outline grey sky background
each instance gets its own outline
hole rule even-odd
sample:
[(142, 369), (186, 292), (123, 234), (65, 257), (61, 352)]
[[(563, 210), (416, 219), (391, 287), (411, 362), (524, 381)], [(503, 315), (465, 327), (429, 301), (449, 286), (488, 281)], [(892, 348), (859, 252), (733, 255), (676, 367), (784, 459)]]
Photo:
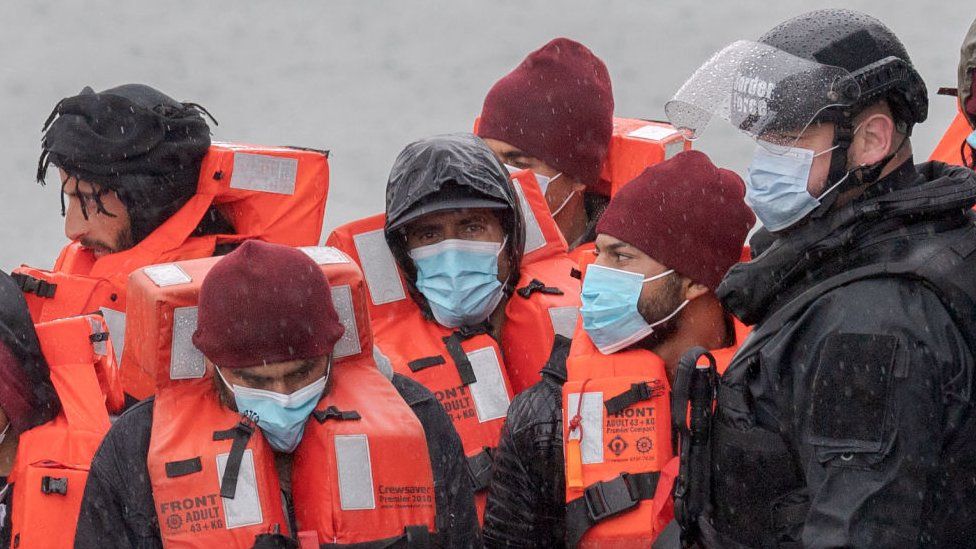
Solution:
[[(555, 36), (567, 36), (583, 42), (605, 61), (612, 75), (617, 115), (661, 119), (664, 102), (708, 55), (737, 39), (754, 39), (784, 18), (816, 8), (841, 4), (817, 1), (660, 1), (582, 0), (551, 2), (461, 0), (378, 2), (339, 0), (313, 2), (195, 1), (127, 2), (98, 0), (82, 2), (4, 2), (0, 8), (0, 161), (4, 180), (0, 188), (0, 268), (7, 270), (23, 263), (49, 268), (65, 240), (56, 184), (42, 188), (33, 182), (42, 123), (59, 99), (76, 93), (87, 84), (98, 90), (128, 82), (150, 83), (179, 100), (199, 102), (219, 120), (214, 139), (308, 146), (332, 150), (332, 180), (324, 230), (383, 209), (385, 178), (395, 156), (406, 143), (426, 135), (469, 130), (489, 87), (527, 54)], [(933, 95), (939, 86), (954, 86), (960, 43), (976, 12), (963, 13), (964, 2), (857, 0), (842, 5), (878, 16), (901, 37), (930, 88), (930, 120), (915, 131), (916, 159), (925, 159), (954, 114), (955, 99)], [(750, 158), (752, 143), (716, 122), (696, 145), (719, 163), (742, 173)]]

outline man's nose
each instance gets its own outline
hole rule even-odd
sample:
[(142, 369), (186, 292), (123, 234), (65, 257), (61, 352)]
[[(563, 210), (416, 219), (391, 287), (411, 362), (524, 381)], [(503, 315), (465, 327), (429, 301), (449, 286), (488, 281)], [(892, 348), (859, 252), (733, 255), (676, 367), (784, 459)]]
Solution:
[(83, 214), (77, 200), (72, 199), (68, 201), (65, 216), (65, 234), (68, 239), (72, 241), (78, 241), (87, 234), (88, 228), (88, 223)]

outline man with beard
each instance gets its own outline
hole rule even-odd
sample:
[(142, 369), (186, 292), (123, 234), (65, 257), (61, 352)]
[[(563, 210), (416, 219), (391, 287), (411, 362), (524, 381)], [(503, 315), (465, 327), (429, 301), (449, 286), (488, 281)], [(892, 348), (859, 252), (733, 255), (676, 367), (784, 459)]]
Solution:
[[(513, 400), (495, 459), (496, 472), (491, 483), (485, 519), (485, 538), (487, 546), (508, 547), (575, 546), (579, 543), (621, 543), (647, 547), (670, 517), (670, 483), (662, 478), (662, 470), (674, 471), (668, 395), (680, 357), (693, 346), (715, 349), (719, 362), (727, 362), (747, 330), (722, 308), (714, 293), (723, 275), (740, 258), (743, 242), (755, 219), (744, 203), (744, 184), (733, 172), (715, 167), (703, 152), (688, 151), (646, 170), (614, 196), (597, 226), (596, 261), (586, 271), (582, 293), (582, 323), (561, 360), (551, 359), (543, 372), (543, 380)], [(605, 498), (602, 510), (587, 504), (593, 494), (624, 487), (628, 502), (619, 508)]]

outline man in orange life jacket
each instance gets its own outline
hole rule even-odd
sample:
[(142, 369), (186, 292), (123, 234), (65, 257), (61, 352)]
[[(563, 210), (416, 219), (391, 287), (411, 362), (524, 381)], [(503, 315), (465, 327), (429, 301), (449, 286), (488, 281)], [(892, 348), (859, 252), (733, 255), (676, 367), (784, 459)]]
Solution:
[[(564, 454), (563, 385), (582, 382), (583, 392), (611, 376), (635, 375), (651, 380), (658, 437), (644, 432), (639, 439), (615, 443), (612, 434), (592, 448), (610, 463), (624, 451), (635, 452), (612, 476), (604, 469), (602, 481), (624, 473), (656, 481), (661, 465), (672, 460), (667, 391), (682, 353), (695, 346), (716, 349), (735, 348), (745, 336), (745, 328), (724, 310), (713, 293), (727, 269), (739, 260), (743, 242), (755, 219), (744, 203), (744, 183), (735, 173), (715, 167), (703, 153), (689, 150), (650, 168), (622, 188), (612, 200), (597, 227), (596, 260), (584, 277), (582, 319), (570, 348), (567, 340), (560, 360), (550, 359), (540, 383), (518, 396), (512, 403), (496, 456), (485, 519), (486, 546), (515, 547), (576, 546), (578, 542), (615, 542), (645, 547), (668, 518), (670, 486), (663, 481), (659, 490), (649, 481), (630, 490), (639, 494), (632, 505), (654, 498), (653, 505), (664, 517), (641, 511), (639, 523), (613, 533), (615, 521), (637, 511), (619, 510), (603, 524), (578, 506), (583, 490), (574, 498), (566, 489), (570, 451)], [(597, 416), (594, 433), (583, 432), (583, 437), (601, 436), (602, 416)], [(647, 456), (656, 456), (657, 466), (639, 469)], [(598, 527), (611, 532), (594, 537)], [(642, 401), (638, 398), (621, 409)]]
[[(329, 283), (316, 263), (295, 248), (249, 240), (211, 269), (200, 290), (198, 327), (192, 339), (216, 374), (199, 388), (202, 392), (184, 404), (194, 410), (186, 425), (175, 426), (177, 417), (154, 417), (154, 408), (160, 407), (170, 387), (162, 388), (157, 396), (134, 406), (114, 424), (93, 462), (76, 537), (76, 547), (158, 547), (178, 533), (184, 541), (204, 546), (251, 545), (262, 547), (298, 547), (297, 540), (285, 534), (317, 529), (295, 517), (308, 516), (308, 507), (331, 493), (335, 470), (314, 465), (328, 462), (325, 455), (309, 455), (309, 443), (317, 441), (325, 423), (360, 419), (360, 414), (341, 408), (320, 417), (316, 405), (341, 389), (347, 391), (342, 364), (332, 367), (331, 353), (344, 330), (333, 305)], [(391, 383), (422, 425), (428, 449), (436, 511), (437, 543), (447, 547), (474, 547), (480, 543), (472, 497), (460, 443), (447, 416), (430, 393), (406, 378), (394, 376)], [(240, 457), (251, 469), (240, 467), (235, 492), (225, 495), (232, 456), (228, 458), (218, 486), (205, 511), (222, 501), (226, 523), (210, 524), (210, 533), (184, 529), (186, 519), (179, 513), (156, 517), (174, 511), (168, 500), (195, 502), (192, 486), (208, 482), (200, 472), (211, 472), (213, 455), (190, 459), (201, 451), (224, 425), (211, 424), (227, 415), (242, 425), (249, 456)], [(169, 432), (176, 448), (185, 440), (194, 456), (149, 454)], [(257, 524), (249, 519), (233, 526), (249, 497), (259, 509), (257, 533), (238, 534), (240, 528)], [(340, 514), (349, 510), (343, 494), (341, 511), (337, 502), (326, 523), (342, 522)], [(370, 468), (378, 455), (349, 466)], [(360, 474), (347, 489), (363, 488)], [(368, 394), (379, 389), (367, 385), (355, 388)], [(371, 404), (380, 408), (394, 404), (381, 402), (382, 395)], [(165, 459), (165, 470), (149, 465)], [(317, 492), (312, 483), (330, 483)], [(173, 485), (180, 482), (184, 492), (174, 491)], [(341, 468), (338, 481), (343, 491)]]
[(959, 111), (954, 119), (943, 135), (929, 159), (950, 164), (963, 165), (976, 169), (976, 19), (967, 32), (960, 50), (960, 61), (958, 67), (958, 83), (956, 88), (940, 89), (939, 94), (957, 95)]
[[(43, 183), (50, 164), (57, 168), (62, 188), (62, 213), (65, 217), (65, 233), (69, 240), (78, 241), (97, 258), (129, 249), (141, 241), (183, 205), (195, 193), (201, 161), (210, 144), (210, 130), (197, 105), (181, 103), (146, 85), (127, 84), (96, 93), (87, 86), (79, 95), (63, 99), (54, 110), (46, 126), (38, 169), (38, 180)], [(229, 233), (227, 223), (214, 208), (197, 229), (203, 233), (218, 230)]]
[(501, 161), (512, 168), (529, 169), (535, 172), (552, 214), (571, 249), (595, 239), (595, 226), (608, 201), (605, 196), (589, 191), (598, 181), (612, 136), (614, 103), (610, 78), (604, 63), (582, 44), (566, 38), (557, 38), (527, 56), (519, 66), (495, 83), (485, 98), (477, 132)]
[(48, 366), (41, 352), (40, 346), (22, 294), (14, 281), (4, 273), (0, 273), (0, 380), (0, 480), (4, 485), (0, 492), (0, 547), (9, 547), (11, 540), (11, 524), (13, 493), (14, 486), (5, 482), (11, 473), (17, 453), (20, 434), (54, 419), (61, 408), (61, 403), (52, 383)]

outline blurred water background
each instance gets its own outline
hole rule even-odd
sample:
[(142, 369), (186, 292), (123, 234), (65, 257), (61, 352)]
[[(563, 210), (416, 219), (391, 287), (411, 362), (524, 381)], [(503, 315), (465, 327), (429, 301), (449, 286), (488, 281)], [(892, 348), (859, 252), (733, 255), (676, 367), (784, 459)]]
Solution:
[[(521, 61), (525, 55), (555, 36), (567, 36), (583, 42), (605, 61), (612, 75), (617, 115), (663, 119), (663, 103), (707, 56), (737, 38), (753, 39), (785, 18), (814, 8), (839, 6), (838, 2), (779, 0), (624, 1), (620, 0), (526, 1), (374, 1), (352, 0), (259, 2), (172, 0), (154, 2), (107, 0), (4, 2), (0, 9), (0, 268), (6, 270), (22, 263), (50, 267), (64, 241), (58, 197), (59, 185), (38, 186), (34, 181), (41, 125), (59, 99), (76, 93), (87, 84), (98, 90), (128, 82), (150, 83), (179, 100), (199, 102), (221, 122), (214, 130), (215, 139), (309, 146), (331, 150), (332, 181), (323, 237), (336, 225), (382, 210), (386, 177), (394, 157), (407, 142), (431, 134), (469, 130), (491, 84)], [(930, 120), (915, 131), (916, 158), (926, 158), (954, 114), (955, 99), (933, 95), (939, 86), (954, 86), (959, 45), (976, 12), (964, 2), (930, 1), (852, 0), (842, 5), (880, 17), (901, 37), (930, 88)], [(696, 145), (722, 164), (743, 173), (753, 144), (717, 122)]]

